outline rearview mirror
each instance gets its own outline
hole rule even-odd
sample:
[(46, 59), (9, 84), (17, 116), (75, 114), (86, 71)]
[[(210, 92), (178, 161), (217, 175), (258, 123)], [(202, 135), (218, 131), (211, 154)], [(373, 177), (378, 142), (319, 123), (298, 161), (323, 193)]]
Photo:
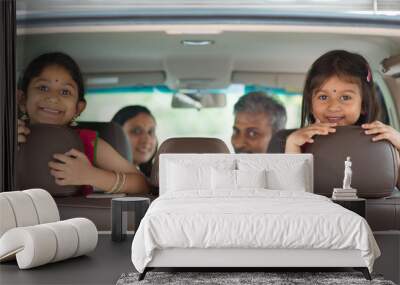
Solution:
[(180, 90), (174, 94), (172, 100), (171, 106), (174, 108), (195, 108), (199, 110), (203, 108), (211, 108), (226, 107), (226, 95), (222, 93), (212, 92), (208, 90), (203, 91), (201, 90)]

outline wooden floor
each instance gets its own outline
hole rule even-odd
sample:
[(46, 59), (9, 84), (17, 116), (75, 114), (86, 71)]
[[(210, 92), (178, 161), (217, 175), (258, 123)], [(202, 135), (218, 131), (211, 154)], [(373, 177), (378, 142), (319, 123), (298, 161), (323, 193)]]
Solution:
[[(122, 242), (112, 242), (110, 234), (100, 234), (98, 244), (96, 250), (86, 256), (83, 256), (27, 270), (19, 270), (16, 261), (0, 264), (0, 285), (35, 284), (115, 284), (122, 273), (131, 272), (135, 271), (131, 261), (131, 246), (133, 235), (128, 236), (126, 240)], [(391, 280), (400, 285), (400, 243), (400, 231), (392, 231), (390, 232), (375, 233), (375, 237), (382, 252), (382, 256), (376, 260), (374, 268), (374, 273), (379, 273), (384, 275), (385, 279)]]
[(118, 243), (112, 242), (110, 235), (100, 234), (96, 250), (86, 256), (83, 256), (26, 270), (19, 270), (16, 261), (4, 263), (0, 264), (0, 285), (33, 284), (115, 284), (122, 273), (131, 272), (135, 270), (131, 261), (131, 245), (133, 236), (129, 236), (125, 241)]

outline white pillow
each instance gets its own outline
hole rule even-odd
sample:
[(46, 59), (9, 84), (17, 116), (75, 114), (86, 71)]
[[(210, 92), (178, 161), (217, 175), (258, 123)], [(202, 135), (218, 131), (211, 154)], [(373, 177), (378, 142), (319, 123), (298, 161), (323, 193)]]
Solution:
[(211, 173), (212, 189), (215, 190), (221, 189), (230, 190), (236, 190), (236, 183), (237, 185), (236, 178), (236, 170), (226, 169), (220, 169), (212, 168)]
[(295, 163), (291, 165), (290, 169), (286, 169), (285, 171), (276, 169), (271, 169), (267, 170), (267, 182), (268, 180), (267, 186), (269, 189), (278, 190), (303, 191), (307, 191), (309, 183), (307, 177), (307, 165), (304, 161), (300, 163)]
[(205, 166), (197, 167), (192, 165), (188, 165), (173, 163), (172, 162), (168, 164), (168, 168), (167, 173), (168, 173), (167, 182), (167, 187), (169, 191), (181, 191), (197, 189), (211, 189), (211, 168)]
[(236, 170), (237, 182), (237, 187), (240, 188), (267, 188), (267, 178), (266, 173), (267, 173), (265, 169), (261, 170)]

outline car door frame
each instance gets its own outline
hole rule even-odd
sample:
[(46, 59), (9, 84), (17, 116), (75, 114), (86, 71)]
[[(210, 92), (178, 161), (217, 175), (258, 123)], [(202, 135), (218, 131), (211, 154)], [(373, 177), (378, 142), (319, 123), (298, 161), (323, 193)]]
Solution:
[(17, 107), (15, 87), (15, 61), (16, 25), (16, 0), (0, 1), (0, 8), (1, 22), (0, 27), (1, 31), (0, 36), (0, 120), (0, 182), (0, 192), (7, 191), (12, 191), (15, 187), (15, 166), (17, 146), (17, 129), (16, 125)]

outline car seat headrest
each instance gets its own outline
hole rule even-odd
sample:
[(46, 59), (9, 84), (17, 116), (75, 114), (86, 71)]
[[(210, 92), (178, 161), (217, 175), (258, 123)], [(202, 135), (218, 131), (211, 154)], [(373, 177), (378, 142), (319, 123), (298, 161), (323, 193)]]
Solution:
[(347, 156), (351, 156), (353, 177), (352, 178), (351, 187), (358, 189), (358, 197), (371, 198), (377, 198), (391, 195), (396, 185), (398, 173), (398, 165), (397, 152), (391, 143), (384, 141), (372, 142), (372, 136), (364, 134), (364, 130), (358, 126), (347, 126), (343, 127), (336, 127), (336, 132), (325, 136), (314, 136), (314, 143), (304, 145), (303, 152), (314, 154), (314, 193), (331, 196), (334, 187), (342, 187), (344, 172), (344, 162)]
[(54, 178), (50, 173), (48, 162), (54, 160), (53, 154), (58, 153), (64, 153), (74, 148), (84, 153), (84, 146), (78, 134), (71, 128), (64, 126), (41, 124), (28, 125), (31, 132), (27, 137), (27, 142), (19, 144), (19, 149), (17, 153), (17, 189), (22, 190), (32, 188), (45, 188), (52, 196), (68, 196), (77, 194), (79, 190), (79, 186), (70, 185), (66, 186), (57, 185)]

